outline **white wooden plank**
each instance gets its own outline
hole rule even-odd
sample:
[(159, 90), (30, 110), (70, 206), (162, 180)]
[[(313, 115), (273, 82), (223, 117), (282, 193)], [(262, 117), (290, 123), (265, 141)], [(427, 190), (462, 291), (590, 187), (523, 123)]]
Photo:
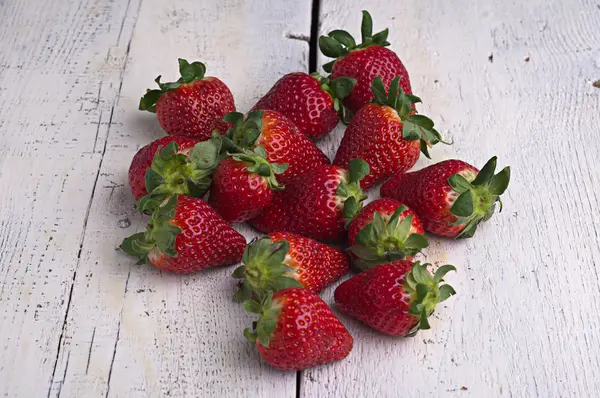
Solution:
[[(408, 67), (415, 92), (425, 100), (421, 111), (432, 116), (455, 145), (433, 150), (434, 161), (457, 156), (480, 166), (494, 153), (502, 164), (511, 164), (514, 178), (506, 195), (504, 213), (493, 218), (471, 241), (459, 242), (435, 240), (427, 261), (456, 263), (460, 272), (447, 278), (459, 292), (436, 312), (433, 328), (412, 339), (387, 338), (341, 315), (356, 340), (354, 350), (346, 361), (303, 372), (300, 395), (307, 397), (344, 396), (568, 397), (595, 396), (600, 388), (600, 350), (597, 343), (600, 332), (600, 301), (598, 259), (600, 177), (595, 159), (600, 151), (597, 136), (600, 123), (600, 90), (591, 84), (600, 78), (600, 12), (593, 1), (453, 2), (432, 0), (421, 2), (378, 2), (321, 0), (321, 34), (343, 26), (359, 36), (360, 10), (366, 8), (372, 12), (376, 29), (390, 26), (390, 42)], [(335, 147), (340, 131), (337, 137), (321, 143), (325, 147)], [(333, 303), (332, 288), (325, 295), (327, 302)], [(420, 160), (418, 168), (428, 163)]]
[[(184, 277), (162, 273), (149, 266), (134, 266), (134, 260), (114, 250), (123, 238), (143, 228), (145, 220), (133, 211), (133, 199), (126, 184), (129, 162), (138, 148), (163, 134), (153, 116), (136, 111), (139, 98), (158, 73), (169, 79), (177, 76), (177, 57), (205, 61), (209, 73), (221, 77), (232, 89), (239, 110), (247, 111), (282, 73), (307, 69), (308, 42), (290, 39), (286, 35), (308, 35), (310, 24), (310, 4), (287, 1), (249, 2), (228, 1), (210, 4), (189, 0), (172, 3), (156, 0), (142, 0), (131, 43), (121, 91), (114, 115), (99, 179), (92, 204), (63, 342), (54, 384), (61, 384), (60, 396), (94, 396), (124, 397), (151, 396), (296, 396), (296, 374), (275, 371), (262, 364), (253, 347), (244, 340), (241, 332), (252, 320), (231, 298), (235, 286), (230, 276), (233, 266)], [(256, 234), (246, 227), (243, 231), (249, 239)]]
[(0, 344), (0, 397), (38, 397), (47, 395), (55, 369), (59, 341), (69, 340), (62, 333), (74, 274), (77, 266), (93, 188), (95, 184), (111, 114), (112, 104), (119, 85), (121, 65), (127, 44), (126, 2), (108, 2), (93, 0), (63, 0), (42, 2), (30, 1), (0, 2), (0, 132)]

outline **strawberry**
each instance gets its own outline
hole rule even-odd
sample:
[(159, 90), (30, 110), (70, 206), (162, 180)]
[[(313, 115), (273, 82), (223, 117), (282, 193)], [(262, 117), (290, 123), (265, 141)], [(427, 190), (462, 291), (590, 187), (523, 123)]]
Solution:
[(239, 154), (235, 154), (221, 162), (217, 168), (213, 177), (213, 182), (210, 192), (209, 204), (228, 222), (245, 222), (258, 215), (263, 209), (269, 205), (274, 191), (284, 189), (276, 180), (276, 174), (282, 174), (287, 168), (287, 164), (270, 164), (266, 159), (266, 154), (263, 147), (257, 146), (254, 152), (247, 150)]
[(360, 187), (360, 181), (369, 171), (368, 165), (360, 159), (356, 159), (350, 162), (349, 171), (337, 166), (327, 165), (312, 168), (295, 180), (293, 184), (287, 186), (286, 190), (274, 193), (271, 205), (250, 222), (259, 230), (266, 233), (285, 230), (323, 241), (332, 241), (342, 239), (345, 235), (345, 224), (355, 216), (362, 207), (361, 203), (366, 197)]
[(351, 159), (358, 157), (364, 160), (370, 165), (371, 173), (360, 183), (365, 190), (378, 182), (395, 174), (403, 172), (411, 168), (417, 161), (421, 151), (429, 158), (428, 147), (442, 141), (440, 135), (434, 128), (434, 122), (425, 116), (416, 114), (411, 105), (421, 101), (418, 97), (404, 93), (398, 86), (399, 79), (397, 76), (391, 84), (387, 97), (381, 78), (374, 79), (372, 89), (375, 96), (374, 102), (366, 105), (357, 112), (346, 130), (335, 157), (334, 164), (346, 167)]
[(125, 239), (120, 247), (125, 253), (138, 257), (141, 263), (148, 262), (163, 270), (179, 273), (190, 273), (217, 266), (233, 264), (240, 261), (246, 244), (244, 237), (229, 226), (210, 206), (200, 199), (181, 195), (175, 195), (165, 200), (160, 204), (155, 201), (146, 201), (147, 208), (153, 206), (154, 211), (145, 232), (135, 234)]
[(311, 168), (320, 165), (330, 164), (329, 158), (309, 139), (300, 132), (295, 124), (279, 112), (267, 110), (255, 110), (249, 112), (245, 120), (243, 114), (235, 112), (226, 115), (225, 120), (234, 126), (227, 134), (226, 142), (230, 140), (231, 151), (238, 152), (244, 149), (254, 150), (257, 146), (262, 146), (266, 151), (268, 163), (287, 163), (288, 167), (285, 172), (277, 176), (277, 181), (285, 186), (298, 176), (304, 173)]
[(155, 113), (162, 128), (170, 135), (181, 135), (206, 140), (210, 138), (215, 129), (223, 135), (229, 127), (222, 119), (226, 113), (235, 111), (234, 99), (230, 90), (222, 81), (215, 77), (205, 76), (206, 66), (200, 62), (194, 62), (190, 65), (185, 59), (179, 59), (179, 68), (181, 76), (176, 82), (160, 83), (161, 76), (157, 77), (155, 81), (160, 89), (150, 90), (140, 99), (139, 109)]
[(280, 112), (294, 122), (303, 134), (312, 139), (317, 139), (330, 132), (335, 128), (338, 122), (338, 114), (343, 117), (343, 108), (341, 101), (349, 94), (356, 83), (355, 79), (344, 77), (340, 77), (334, 80), (314, 74), (308, 74), (300, 72), (288, 74), (279, 79), (267, 94), (259, 100), (253, 109), (272, 110)]
[(353, 338), (347, 330), (323, 300), (308, 289), (294, 287), (280, 290), (271, 295), (267, 295), (260, 305), (258, 301), (248, 300), (244, 302), (244, 308), (249, 312), (260, 314), (259, 320), (253, 324), (253, 332), (248, 327), (243, 333), (249, 341), (255, 344), (263, 360), (273, 367), (284, 370), (299, 370), (333, 361), (340, 360), (348, 356), (353, 346)]
[(440, 286), (442, 279), (446, 273), (456, 269), (451, 265), (446, 265), (439, 268), (432, 277), (427, 268), (430, 264), (413, 263), (407, 260), (400, 260), (395, 262), (376, 266), (365, 271), (340, 284), (335, 290), (334, 297), (336, 303), (342, 311), (383, 333), (394, 336), (414, 336), (419, 329), (429, 329), (428, 317), (432, 314), (437, 304), (455, 294), (454, 288), (446, 284)]
[(495, 174), (497, 158), (493, 156), (480, 171), (474, 167), (460, 160), (446, 160), (414, 172), (396, 175), (381, 186), (381, 196), (393, 198), (406, 204), (418, 214), (426, 231), (437, 235), (455, 238), (468, 238), (473, 236), (480, 222), (487, 220), (493, 215), (497, 201), (502, 206), (500, 195), (507, 189), (510, 178), (510, 167), (505, 168), (497, 174)]
[(415, 212), (394, 199), (384, 198), (373, 201), (365, 206), (351, 222), (348, 227), (348, 240), (354, 264), (360, 269), (364, 270), (382, 264), (404, 259), (410, 260), (424, 248), (428, 246), (428, 241), (420, 221)]
[(355, 112), (368, 103), (373, 97), (370, 87), (374, 77), (381, 77), (387, 91), (395, 77), (401, 76), (400, 84), (404, 92), (411, 94), (412, 90), (408, 73), (405, 67), (396, 54), (385, 47), (391, 45), (387, 41), (388, 29), (373, 35), (372, 30), (372, 20), (370, 14), (364, 10), (361, 27), (362, 44), (356, 45), (355, 39), (347, 32), (342, 30), (335, 30), (319, 38), (319, 46), (323, 54), (328, 57), (335, 58), (335, 60), (323, 65), (324, 70), (331, 74), (331, 78), (335, 80), (343, 76), (356, 79), (357, 84), (343, 102), (348, 109)]
[(265, 291), (276, 291), (289, 287), (303, 287), (314, 293), (318, 293), (327, 286), (336, 281), (349, 271), (349, 258), (339, 250), (309, 238), (287, 232), (275, 232), (254, 241), (247, 246), (243, 259), (244, 264), (234, 271), (233, 277), (242, 279), (240, 289), (236, 295), (237, 301), (254, 297), (262, 297)]
[(154, 194), (162, 194), (166, 196), (177, 194), (181, 194), (193, 196), (201, 196), (206, 193), (211, 183), (211, 176), (220, 160), (219, 154), (221, 146), (220, 138), (215, 138), (202, 142), (192, 138), (176, 136), (168, 136), (154, 141), (140, 149), (135, 155), (129, 169), (129, 184), (135, 199), (138, 200), (150, 192)]

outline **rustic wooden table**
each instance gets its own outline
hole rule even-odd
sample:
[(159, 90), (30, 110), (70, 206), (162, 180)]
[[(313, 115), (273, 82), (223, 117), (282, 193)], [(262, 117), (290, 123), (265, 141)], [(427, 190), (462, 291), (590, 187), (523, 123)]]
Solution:
[[(600, 291), (599, 287), (600, 179), (600, 5), (591, 0), (471, 1), (394, 1), (322, 0), (313, 8), (311, 1), (83, 0), (0, 0), (0, 395), (4, 397), (142, 397), (173, 396), (206, 397), (408, 397), (588, 397), (600, 395)], [(358, 35), (361, 8), (372, 11), (376, 29), (390, 26), (390, 42), (409, 68), (415, 92), (425, 100), (420, 110), (436, 119), (443, 134), (457, 144), (433, 150), (434, 161), (457, 156), (478, 166), (496, 153), (501, 165), (510, 164), (514, 173), (502, 214), (493, 218), (472, 240), (457, 242), (434, 239), (426, 259), (437, 264), (452, 262), (460, 271), (448, 278), (459, 293), (436, 312), (431, 329), (411, 339), (388, 338), (342, 316), (355, 339), (355, 348), (347, 360), (297, 373), (276, 371), (264, 365), (240, 333), (252, 318), (230, 299), (234, 288), (228, 267), (184, 277), (163, 273), (150, 266), (141, 266), (115, 249), (123, 237), (142, 229), (145, 221), (136, 213), (126, 180), (129, 162), (138, 148), (163, 134), (153, 116), (136, 111), (140, 96), (158, 74), (176, 78), (178, 56), (206, 62), (209, 73), (220, 77), (232, 88), (239, 110), (246, 111), (283, 73), (308, 70), (311, 63), (323, 64), (312, 48), (310, 37), (343, 26)], [(340, 128), (318, 144), (331, 155), (344, 130)], [(256, 234), (247, 227), (240, 227), (249, 239)], [(332, 288), (323, 297), (331, 304)]]

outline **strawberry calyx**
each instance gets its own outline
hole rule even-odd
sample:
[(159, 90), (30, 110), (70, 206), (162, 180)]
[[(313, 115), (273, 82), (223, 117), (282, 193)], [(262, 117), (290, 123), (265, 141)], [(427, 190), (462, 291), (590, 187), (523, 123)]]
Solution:
[(197, 61), (190, 64), (186, 59), (178, 59), (179, 65), (180, 77), (176, 82), (160, 83), (161, 76), (160, 75), (154, 80), (160, 88), (152, 90), (148, 89), (145, 95), (140, 99), (139, 110), (148, 111), (154, 113), (156, 112), (156, 103), (162, 94), (172, 91), (183, 85), (192, 83), (204, 79), (206, 68), (204, 64)]
[(342, 120), (345, 116), (345, 109), (341, 101), (348, 96), (358, 81), (354, 78), (343, 76), (333, 80), (328, 77), (322, 76), (316, 72), (311, 74), (311, 76), (318, 80), (322, 90), (329, 94), (332, 99), (334, 104), (334, 108)]
[(491, 218), (494, 213), (497, 201), (502, 211), (502, 203), (499, 196), (507, 189), (510, 179), (510, 166), (506, 167), (496, 174), (497, 157), (493, 156), (474, 177), (474, 174), (469, 174), (465, 177), (459, 173), (454, 175), (447, 180), (454, 191), (459, 194), (451, 207), (450, 212), (459, 218), (454, 222), (450, 224), (454, 226), (464, 225), (464, 228), (457, 237), (457, 239), (473, 237), (479, 224)]
[(336, 61), (353, 51), (363, 49), (372, 46), (380, 46), (385, 47), (391, 45), (387, 40), (389, 32), (387, 28), (380, 32), (373, 34), (373, 23), (371, 15), (366, 11), (362, 10), (361, 35), (362, 43), (357, 45), (353, 36), (345, 30), (334, 30), (325, 35), (319, 37), (319, 48), (324, 55), (331, 58), (335, 58), (335, 60), (323, 65), (323, 69), (330, 74), (333, 66)]
[(262, 110), (253, 110), (248, 113), (246, 117), (241, 112), (230, 112), (223, 116), (223, 120), (232, 125), (232, 126), (224, 137), (224, 146), (231, 152), (240, 152), (244, 149), (251, 149), (262, 132), (262, 119), (264, 111)]
[(418, 330), (431, 328), (427, 319), (433, 312), (437, 304), (444, 301), (457, 292), (448, 284), (440, 284), (447, 273), (457, 269), (452, 265), (444, 265), (437, 269), (433, 276), (430, 273), (426, 268), (432, 264), (422, 264), (418, 261), (413, 264), (412, 268), (406, 275), (403, 287), (406, 292), (412, 295), (413, 299), (409, 309), (409, 314), (419, 317), (419, 321), (406, 336), (414, 336)]
[(450, 144), (443, 140), (440, 134), (434, 127), (434, 122), (426, 116), (418, 114), (413, 105), (422, 102), (420, 98), (414, 95), (405, 93), (399, 84), (401, 76), (396, 76), (392, 81), (388, 92), (387, 93), (381, 77), (376, 77), (373, 81), (371, 89), (374, 95), (372, 102), (384, 106), (388, 106), (395, 109), (402, 123), (402, 132), (404, 140), (420, 140), (420, 150), (427, 158), (431, 158), (427, 149), (440, 142), (446, 144)]
[(363, 160), (359, 158), (355, 158), (350, 161), (349, 164), (347, 177), (339, 184), (335, 194), (342, 200), (344, 205), (343, 210), (343, 216), (346, 221), (346, 227), (362, 208), (362, 203), (367, 197), (360, 185), (361, 180), (370, 173), (369, 165)]
[(242, 162), (247, 165), (246, 170), (251, 173), (264, 177), (270, 189), (275, 190), (284, 190), (283, 186), (279, 184), (276, 178), (276, 174), (283, 174), (288, 168), (288, 163), (269, 163), (267, 160), (267, 154), (263, 146), (257, 146), (253, 151), (245, 149), (240, 153), (229, 154), (233, 159), (239, 162)]
[(211, 176), (222, 159), (221, 150), (222, 142), (220, 136), (216, 135), (211, 139), (198, 143), (187, 153), (180, 153), (178, 144), (173, 141), (163, 147), (159, 147), (152, 161), (151, 167), (146, 169), (145, 182), (147, 194), (138, 201), (138, 210), (144, 212), (151, 211), (164, 199), (169, 196), (179, 194), (188, 196), (201, 197), (208, 191), (212, 181)]
[(175, 207), (178, 203), (178, 198), (175, 194), (155, 208), (149, 221), (145, 232), (137, 233), (124, 239), (120, 247), (125, 253), (139, 258), (138, 264), (142, 264), (147, 262), (149, 253), (154, 250), (158, 250), (162, 253), (170, 257), (176, 257), (178, 254), (175, 248), (175, 241), (178, 234), (181, 233), (181, 229), (170, 222), (176, 215)]
[(403, 205), (398, 207), (387, 221), (378, 211), (374, 213), (372, 221), (361, 229), (358, 233), (356, 239), (356, 244), (348, 249), (358, 257), (354, 262), (357, 267), (362, 270), (368, 269), (380, 264), (384, 264), (414, 256), (428, 246), (428, 238), (421, 234), (411, 232), (413, 217), (412, 213), (402, 220), (400, 220), (400, 214), (409, 209)]
[(266, 295), (288, 287), (303, 287), (303, 285), (295, 278), (296, 274), (295, 270), (285, 264), (285, 259), (289, 252), (290, 248), (289, 242), (284, 240), (273, 243), (270, 237), (264, 236), (253, 241), (247, 246), (244, 252), (242, 260), (243, 264), (233, 272), (232, 277), (238, 279), (242, 279), (239, 289), (234, 296), (235, 301), (242, 301), (257, 298), (262, 299)]
[(259, 315), (259, 320), (252, 323), (252, 329), (248, 328), (244, 329), (244, 335), (251, 343), (255, 343), (257, 340), (263, 346), (268, 348), (271, 337), (274, 331), (281, 312), (282, 305), (279, 300), (273, 301), (271, 292), (267, 292), (264, 297), (260, 302), (255, 300), (247, 300), (243, 302), (243, 307), (247, 312), (254, 313)]

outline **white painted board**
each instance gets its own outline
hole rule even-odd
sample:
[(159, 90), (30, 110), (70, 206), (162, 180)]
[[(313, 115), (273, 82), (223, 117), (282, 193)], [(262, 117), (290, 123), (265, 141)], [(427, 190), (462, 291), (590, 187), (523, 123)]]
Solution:
[[(0, 2), (1, 27), (0, 53), (10, 56), (1, 62), (0, 100), (2, 139), (1, 261), (0, 396), (128, 397), (141, 396), (296, 396), (296, 373), (277, 372), (262, 364), (255, 350), (244, 339), (241, 332), (253, 319), (231, 300), (234, 288), (230, 267), (185, 277), (164, 274), (149, 266), (135, 266), (133, 260), (115, 249), (124, 237), (143, 228), (143, 219), (135, 214), (132, 197), (126, 184), (128, 164), (137, 149), (163, 134), (153, 115), (137, 111), (139, 98), (158, 74), (177, 79), (177, 57), (204, 60), (210, 73), (221, 77), (234, 92), (239, 111), (247, 111), (281, 74), (308, 68), (308, 42), (287, 37), (310, 35), (310, 4), (287, 2), (238, 2), (200, 3), (192, 0), (173, 3), (149, 0), (107, 3), (91, 0), (87, 2), (62, 0), (42, 7), (31, 1), (10, 5)], [(246, 228), (245, 235), (249, 238), (255, 234)]]
[[(230, 275), (234, 267), (226, 267), (191, 276), (165, 274), (150, 266), (134, 266), (132, 259), (114, 250), (122, 238), (142, 228), (144, 220), (133, 211), (133, 200), (125, 183), (130, 159), (139, 147), (163, 134), (153, 116), (136, 111), (140, 96), (158, 74), (176, 77), (178, 57), (201, 60), (206, 63), (208, 74), (215, 74), (228, 84), (234, 94), (239, 111), (247, 111), (280, 73), (306, 68), (307, 42), (285, 38), (288, 33), (308, 34), (310, 11), (301, 5), (257, 2), (242, 4), (234, 1), (217, 4), (203, 4), (192, 0), (174, 3), (154, 0), (144, 0), (139, 7), (124, 73), (122, 89), (115, 109), (114, 124), (109, 135), (106, 155), (102, 164), (99, 186), (120, 185), (114, 189), (99, 189), (94, 196), (82, 256), (82, 267), (78, 273), (66, 332), (71, 338), (70, 344), (61, 347), (59, 369), (64, 372), (63, 389), (66, 396), (82, 396), (92, 384), (95, 390), (116, 397), (155, 396), (239, 396), (246, 394), (261, 396), (294, 396), (296, 389), (296, 375), (274, 371), (262, 363), (255, 351), (242, 336), (242, 331), (253, 319), (231, 300), (235, 285)], [(118, 229), (118, 219), (130, 219), (130, 228)], [(255, 234), (247, 228), (241, 227), (249, 239)]]
[(122, 65), (132, 27), (126, 2), (82, 1), (61, 0), (49, 2), (25, 1), (0, 1), (0, 300), (0, 397), (46, 397), (54, 377), (60, 379), (63, 374), (55, 373), (59, 343), (67, 344), (71, 337), (62, 333), (75, 271), (82, 265), (81, 250), (89, 218), (91, 198), (97, 179), (114, 102), (119, 87)]
[[(430, 331), (420, 332), (414, 339), (388, 338), (340, 315), (355, 338), (355, 347), (348, 360), (303, 372), (300, 391), (302, 397), (400, 397), (409, 396), (478, 397), (567, 397), (597, 396), (600, 386), (600, 295), (599, 284), (600, 174), (596, 161), (600, 152), (600, 90), (591, 84), (600, 78), (600, 10), (595, 2), (530, 1), (526, 2), (469, 1), (379, 2), (322, 0), (320, 34), (344, 26), (359, 38), (361, 9), (371, 10), (376, 32), (389, 26), (392, 47), (408, 67), (414, 90), (425, 102), (419, 109), (439, 123), (440, 131), (455, 142), (451, 147), (432, 149), (434, 161), (456, 157), (480, 166), (495, 153), (501, 165), (511, 165), (512, 181), (504, 199), (505, 209), (484, 226), (471, 241), (456, 242), (436, 239), (425, 260), (439, 264), (454, 263), (459, 272), (446, 278), (459, 292), (437, 311)], [(416, 168), (430, 164), (422, 159)], [(331, 288), (326, 301), (333, 303)]]

